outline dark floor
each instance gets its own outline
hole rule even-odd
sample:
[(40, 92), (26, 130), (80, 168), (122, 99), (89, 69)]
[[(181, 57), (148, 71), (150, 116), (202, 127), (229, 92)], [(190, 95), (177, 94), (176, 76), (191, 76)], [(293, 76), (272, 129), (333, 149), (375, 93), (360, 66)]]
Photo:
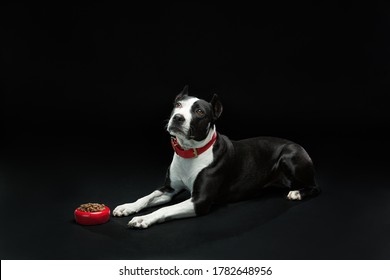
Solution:
[[(378, 153), (361, 149), (365, 141), (357, 142), (351, 138), (342, 138), (327, 142), (314, 140), (306, 145), (316, 163), (318, 182), (323, 191), (320, 196), (303, 202), (292, 202), (285, 199), (285, 193), (270, 193), (259, 198), (218, 208), (208, 215), (196, 218), (172, 221), (143, 230), (133, 230), (125, 227), (130, 217), (118, 218), (112, 217), (107, 224), (96, 226), (80, 226), (74, 222), (73, 211), (80, 203), (91, 202), (105, 203), (112, 209), (119, 204), (132, 201), (152, 191), (162, 184), (169, 159), (144, 160), (140, 157), (132, 157), (129, 150), (93, 148), (49, 147), (5, 147), (2, 152), (0, 171), (1, 177), (0, 198), (1, 202), (0, 259), (390, 259), (390, 192), (387, 163)], [(183, 199), (184, 194), (176, 200)]]

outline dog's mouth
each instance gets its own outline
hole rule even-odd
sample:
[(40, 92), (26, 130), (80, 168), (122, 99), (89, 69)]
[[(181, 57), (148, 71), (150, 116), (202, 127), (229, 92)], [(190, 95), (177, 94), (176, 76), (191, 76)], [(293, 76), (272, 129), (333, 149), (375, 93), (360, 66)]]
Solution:
[(170, 125), (172, 126), (168, 127), (168, 131), (171, 135), (176, 136), (179, 134), (180, 135), (186, 136), (185, 135), (185, 133), (182, 128), (174, 125)]
[(168, 127), (168, 132), (173, 136), (181, 136), (189, 140), (193, 139), (195, 137), (193, 137), (191, 132), (191, 128), (188, 130), (182, 127), (174, 125), (170, 125), (172, 126)]

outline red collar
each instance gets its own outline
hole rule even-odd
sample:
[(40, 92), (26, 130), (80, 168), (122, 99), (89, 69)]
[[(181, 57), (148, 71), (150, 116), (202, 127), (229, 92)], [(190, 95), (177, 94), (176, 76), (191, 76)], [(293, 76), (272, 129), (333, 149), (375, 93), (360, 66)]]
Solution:
[(174, 150), (177, 155), (183, 158), (195, 158), (210, 148), (215, 142), (217, 137), (217, 133), (215, 132), (212, 138), (205, 146), (198, 148), (193, 148), (188, 150), (184, 150), (179, 144), (176, 138), (172, 138), (171, 141), (172, 146)]

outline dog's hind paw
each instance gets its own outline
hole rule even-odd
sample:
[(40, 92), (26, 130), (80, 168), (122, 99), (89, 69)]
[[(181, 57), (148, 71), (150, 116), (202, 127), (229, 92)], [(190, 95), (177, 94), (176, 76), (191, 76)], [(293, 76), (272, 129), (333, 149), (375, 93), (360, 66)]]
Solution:
[(287, 196), (287, 199), (290, 200), (302, 200), (302, 198), (300, 192), (297, 190), (293, 191), (290, 191)]

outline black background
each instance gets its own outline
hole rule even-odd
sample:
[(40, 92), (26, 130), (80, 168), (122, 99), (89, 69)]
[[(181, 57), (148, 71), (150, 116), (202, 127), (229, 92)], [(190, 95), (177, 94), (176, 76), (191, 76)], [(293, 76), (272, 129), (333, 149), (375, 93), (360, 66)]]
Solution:
[[(351, 5), (324, 1), (316, 3), (233, 4), (177, 3), (63, 5), (3, 4), (0, 10), (1, 32), (1, 86), (2, 138), (0, 165), (1, 240), (0, 255), (2, 259), (225, 259), (389, 259), (390, 220), (387, 134), (389, 126), (387, 95), (389, 91), (390, 43), (390, 5), (382, 3)], [(320, 197), (302, 202), (290, 202), (284, 199), (285, 193), (272, 193), (260, 198), (219, 208), (207, 216), (157, 225), (145, 231), (129, 230), (125, 226), (129, 218), (113, 218), (103, 226), (81, 227), (73, 221), (73, 210), (83, 202), (102, 202), (113, 208), (119, 204), (133, 201), (161, 186), (172, 155), (166, 125), (174, 98), (187, 83), (191, 94), (209, 100), (214, 92), (218, 94), (224, 106), (224, 111), (217, 125), (218, 131), (234, 139), (265, 135), (284, 137), (300, 143), (312, 155), (317, 171), (317, 180), (323, 191)]]

